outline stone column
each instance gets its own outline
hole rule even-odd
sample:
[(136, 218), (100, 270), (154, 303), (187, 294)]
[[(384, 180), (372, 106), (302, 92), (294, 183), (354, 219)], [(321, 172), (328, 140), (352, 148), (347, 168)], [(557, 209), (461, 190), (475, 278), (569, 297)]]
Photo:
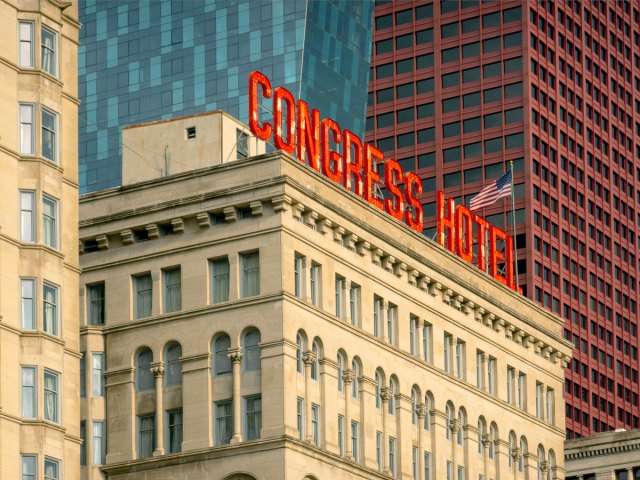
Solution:
[(316, 358), (316, 355), (313, 351), (309, 350), (303, 353), (304, 369), (305, 401), (305, 441), (309, 443), (313, 442), (312, 423), (312, 418), (310, 394), (310, 389), (311, 371), (312, 365)]
[(484, 462), (484, 475), (485, 479), (489, 479), (489, 451), (492, 441), (491, 435), (486, 433), (482, 437), (483, 454)]
[(241, 394), (240, 390), (241, 370), (241, 363), (243, 356), (241, 348), (229, 349), (228, 355), (232, 364), (233, 390), (233, 396), (232, 400), (233, 410), (233, 435), (230, 441), (231, 445), (242, 441), (241, 422)]
[(344, 383), (345, 413), (344, 417), (346, 438), (345, 445), (345, 455), (347, 459), (353, 459), (353, 455), (351, 441), (351, 419), (350, 408), (351, 386), (352, 383), (355, 379), (355, 375), (353, 371), (348, 369), (343, 372), (342, 379)]
[(164, 419), (163, 396), (163, 385), (164, 367), (162, 363), (158, 363), (150, 369), (155, 378), (155, 387), (156, 409), (155, 416), (156, 444), (153, 456), (165, 455), (164, 444)]
[(418, 431), (418, 467), (419, 477), (421, 477), (424, 470), (424, 455), (423, 451), (424, 439), (423, 440), (424, 432), (424, 419), (427, 413), (427, 407), (425, 403), (421, 403), (416, 406), (417, 423)]
[(541, 463), (542, 479), (545, 480), (546, 480), (548, 472), (549, 472), (550, 468), (550, 464), (548, 461), (544, 461)]
[(451, 446), (451, 455), (453, 467), (453, 472), (454, 478), (456, 475), (456, 470), (458, 462), (456, 457), (457, 445), (457, 435), (461, 428), (460, 421), (456, 418), (450, 419), (450, 423), (451, 439), (452, 443)]
[(382, 409), (383, 409), (382, 416), (382, 426), (383, 430), (382, 434), (382, 446), (381, 451), (383, 459), (383, 472), (387, 475), (391, 475), (391, 471), (389, 467), (388, 448), (389, 441), (388, 438), (387, 419), (388, 415), (388, 408), (392, 393), (389, 387), (384, 387), (381, 389)]
[(513, 476), (514, 480), (517, 478), (518, 472), (518, 468), (519, 462), (522, 456), (522, 451), (519, 447), (515, 447), (517, 448), (512, 449), (511, 454), (513, 465)]
[(232, 254), (228, 255), (229, 267), (229, 301), (233, 301), (239, 299), (241, 294), (240, 287), (240, 279), (241, 273), (239, 276), (240, 268), (239, 254)]

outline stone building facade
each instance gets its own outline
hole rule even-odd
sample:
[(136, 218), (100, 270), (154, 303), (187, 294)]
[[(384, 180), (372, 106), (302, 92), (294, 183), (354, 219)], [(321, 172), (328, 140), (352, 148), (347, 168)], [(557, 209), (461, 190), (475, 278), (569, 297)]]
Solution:
[[(82, 335), (84, 371), (85, 478), (141, 479), (162, 478), (219, 479), (435, 478), (448, 480), (564, 478), (563, 366), (569, 362), (571, 347), (561, 336), (562, 321), (303, 164), (281, 152), (265, 154), (243, 134), (245, 127), (220, 113), (232, 137), (201, 153), (212, 158), (212, 165), (136, 182), (81, 197)], [(173, 152), (187, 151), (187, 144), (200, 141), (200, 127), (191, 138), (189, 119), (157, 123), (147, 143), (160, 153), (167, 144)], [(190, 157), (176, 156), (173, 163), (190, 163)], [(123, 159), (142, 162), (142, 154)], [(138, 126), (138, 142), (146, 137)]]

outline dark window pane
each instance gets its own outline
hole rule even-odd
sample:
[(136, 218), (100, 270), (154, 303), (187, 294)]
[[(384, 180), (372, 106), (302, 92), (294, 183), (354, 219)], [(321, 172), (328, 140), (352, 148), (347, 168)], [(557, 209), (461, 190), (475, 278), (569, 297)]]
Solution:
[(393, 49), (393, 44), (392, 39), (388, 39), (384, 40), (378, 41), (376, 43), (376, 54), (380, 55), (381, 54), (390, 53)]
[(473, 168), (465, 170), (464, 173), (464, 181), (465, 183), (469, 183), (479, 181), (483, 180), (482, 179), (482, 168), (480, 167), (476, 167), (478, 168)]
[(432, 53), (428, 53), (430, 54), (426, 54), (417, 56), (416, 60), (417, 64), (417, 68), (418, 70), (426, 68), (430, 68), (433, 67), (434, 63), (434, 54)]
[(384, 15), (376, 18), (375, 21), (376, 26), (376, 30), (380, 30), (388, 28), (392, 26), (392, 16), (393, 15), (389, 14), (388, 15)]
[(445, 174), (444, 177), (444, 186), (445, 188), (456, 187), (461, 185), (461, 172), (453, 172), (455, 173)]
[(430, 152), (428, 153), (419, 155), (418, 160), (418, 168), (426, 168), (435, 166), (435, 152)]
[(396, 73), (399, 74), (407, 73), (413, 71), (413, 58), (408, 58), (410, 59), (401, 60), (396, 62)]
[(423, 204), (423, 214), (425, 218), (430, 217), (434, 217), (436, 214), (436, 203), (434, 202), (429, 202), (431, 203)]
[(433, 142), (435, 139), (435, 129), (432, 127), (424, 129), (418, 131), (418, 143), (420, 144), (429, 142)]
[(504, 36), (503, 39), (503, 46), (506, 50), (506, 48), (516, 47), (521, 45), (522, 39), (521, 32), (517, 32), (515, 33), (509, 34)]
[(442, 63), (447, 63), (451, 62), (456, 61), (459, 59), (459, 47), (454, 47), (452, 48), (446, 49), (442, 51)]
[(451, 37), (457, 36), (459, 32), (459, 25), (457, 21), (456, 22), (444, 25), (441, 28), (441, 35), (443, 39), (445, 39)]
[(414, 120), (414, 110), (413, 106), (408, 108), (402, 109), (397, 111), (396, 114), (397, 119), (397, 123), (409, 122)]
[(377, 103), (382, 103), (393, 100), (393, 88), (387, 88), (376, 91), (376, 97)]
[(480, 92), (472, 92), (474, 93), (470, 93), (463, 96), (463, 108), (468, 108), (480, 105), (481, 101), (481, 97)]
[(472, 143), (466, 144), (464, 147), (464, 158), (467, 159), (477, 156), (480, 156), (482, 152), (482, 142), (474, 142)]
[(483, 66), (483, 78), (489, 78), (502, 75), (501, 74), (501, 66), (500, 62), (495, 62)]
[(413, 146), (415, 145), (414, 131), (408, 133), (402, 134), (397, 136), (397, 147), (398, 149)]
[(516, 148), (522, 147), (524, 143), (524, 137), (523, 133), (519, 133), (517, 134), (507, 135), (505, 138), (505, 145), (507, 149)]
[(518, 57), (510, 59), (504, 61), (504, 73), (506, 74), (510, 73), (519, 72), (522, 70), (522, 59), (521, 57)]
[(454, 97), (452, 98), (446, 99), (442, 101), (443, 114), (444, 113), (448, 113), (459, 110), (460, 108), (460, 98), (458, 97)]
[(442, 75), (442, 86), (443, 88), (447, 88), (459, 85), (459, 71), (458, 73), (457, 71), (449, 74)]
[(493, 52), (501, 50), (500, 49), (500, 37), (495, 37), (483, 40), (483, 53), (487, 54)]
[(369, 131), (373, 130), (374, 128), (374, 117), (367, 117), (366, 122), (366, 130)]
[(484, 14), (482, 17), (482, 24), (483, 28), (493, 27), (494, 26), (498, 26), (500, 23), (500, 13), (498, 12), (493, 12), (495, 13)]
[(381, 139), (377, 141), (377, 147), (382, 151), (390, 151), (394, 150), (395, 142), (395, 138), (393, 137), (389, 137), (387, 138)]
[(417, 106), (418, 110), (418, 115), (417, 115), (419, 119), (432, 117), (435, 115), (435, 111), (434, 104), (433, 102)]
[(428, 29), (421, 30), (417, 32), (416, 33), (416, 45), (419, 45), (427, 43), (432, 43), (433, 41), (433, 30), (434, 29), (430, 28)]
[(464, 133), (466, 134), (476, 132), (481, 130), (481, 117), (473, 117), (475, 118), (465, 119), (464, 122)]
[(415, 12), (416, 16), (416, 20), (421, 20), (431, 18), (433, 17), (433, 4), (427, 4), (429, 5), (425, 5), (418, 7), (416, 7)]
[(500, 137), (493, 139), (485, 140), (484, 145), (484, 150), (485, 154), (489, 154), (498, 152), (502, 151), (502, 137)]
[(378, 128), (382, 128), (392, 126), (394, 123), (394, 117), (393, 112), (389, 112), (391, 113), (388, 113), (377, 115), (377, 124)]
[(501, 89), (500, 87), (497, 87), (493, 88), (484, 90), (483, 95), (483, 100), (484, 104), (502, 100), (501, 99)]
[(520, 122), (523, 120), (523, 108), (521, 107), (519, 108), (511, 109), (505, 111), (505, 124), (515, 123)]
[(508, 99), (522, 96), (522, 82), (516, 82), (518, 83), (508, 84), (510, 85), (505, 85), (504, 89), (505, 91), (505, 99)]
[(422, 183), (423, 187), (423, 192), (430, 192), (435, 190), (436, 188), (436, 177), (428, 177), (430, 178), (423, 179)]
[(427, 79), (419, 80), (417, 83), (417, 93), (420, 94), (426, 93), (433, 92), (434, 88), (434, 80), (433, 78), (429, 78)]
[(413, 35), (411, 34), (407, 34), (396, 37), (396, 49), (398, 50), (406, 48), (413, 46)]
[(462, 33), (464, 34), (472, 32), (479, 30), (480, 26), (480, 18), (478, 17), (473, 17), (462, 21)]
[(503, 173), (503, 163), (496, 163), (490, 164), (485, 166), (485, 180), (493, 180), (499, 178)]
[(484, 128), (486, 129), (491, 128), (498, 127), (502, 125), (502, 112), (496, 112), (498, 113), (488, 114), (484, 115)]
[(408, 84), (398, 85), (396, 88), (396, 94), (398, 99), (406, 98), (408, 97), (412, 97), (414, 94), (414, 84), (412, 83), (406, 83)]
[(393, 66), (392, 62), (387, 64), (381, 65), (376, 67), (376, 78), (379, 79), (385, 78), (389, 77), (393, 75)]
[(515, 21), (519, 21), (521, 18), (521, 9), (520, 7), (517, 7), (513, 8), (507, 9), (503, 11), (503, 23), (507, 23)]
[(459, 161), (460, 159), (461, 151), (460, 147), (452, 147), (454, 148), (445, 149), (443, 152), (443, 159), (445, 163)]
[(410, 157), (398, 160), (398, 162), (402, 168), (404, 172), (408, 172), (413, 171), (416, 169), (416, 164), (415, 157)]
[(474, 68), (470, 68), (463, 70), (463, 83), (467, 83), (477, 81), (481, 80), (480, 79), (480, 67), (472, 67)]
[(474, 42), (469, 44), (463, 45), (462, 50), (462, 55), (463, 59), (468, 58), (479, 55), (480, 53), (480, 42)]
[(411, 9), (405, 9), (407, 10), (400, 11), (395, 13), (396, 19), (396, 25), (399, 25), (412, 22), (413, 18), (413, 10)]
[(441, 13), (447, 13), (457, 11), (459, 6), (458, 5), (458, 0), (441, 0)]
[(513, 171), (514, 173), (523, 172), (524, 170), (524, 158), (513, 159)]
[(447, 124), (443, 125), (443, 137), (446, 138), (454, 136), (459, 136), (460, 132), (460, 122), (454, 122)]

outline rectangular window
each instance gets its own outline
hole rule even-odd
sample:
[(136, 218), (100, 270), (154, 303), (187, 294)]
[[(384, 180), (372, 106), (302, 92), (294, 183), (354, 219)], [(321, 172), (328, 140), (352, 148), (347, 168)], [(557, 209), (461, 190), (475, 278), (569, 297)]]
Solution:
[(495, 395), (497, 390), (496, 380), (497, 370), (497, 362), (496, 358), (490, 356), (488, 362), (487, 374), (488, 374), (487, 378), (488, 382), (488, 393)]
[(34, 26), (33, 22), (19, 21), (19, 63), (20, 67), (33, 68), (34, 66)]
[(23, 418), (37, 418), (37, 400), (36, 367), (21, 367), (21, 374), (22, 378), (21, 383), (21, 410)]
[(252, 296), (259, 295), (260, 291), (259, 253), (257, 252), (241, 254), (240, 261), (242, 273), (241, 282), (241, 290), (243, 298)]
[(485, 353), (477, 349), (476, 358), (476, 377), (477, 377), (476, 381), (478, 389), (483, 389), (484, 385)]
[(233, 420), (232, 403), (229, 399), (228, 401), (216, 402), (215, 405), (215, 445), (222, 445), (230, 443), (230, 440), (233, 434)]
[(245, 440), (255, 440), (260, 438), (261, 430), (261, 417), (262, 413), (261, 404), (261, 396), (254, 396), (245, 398), (246, 424)]
[(100, 397), (104, 396), (104, 353), (92, 353), (92, 371), (91, 375), (92, 387), (92, 396)]
[(413, 479), (415, 480), (419, 480), (419, 475), (418, 454), (418, 448), (414, 446), (412, 448), (412, 465)]
[(541, 382), (536, 382), (536, 416), (542, 420), (544, 413), (544, 386)]
[(458, 340), (456, 344), (456, 374), (459, 379), (465, 379), (465, 342)]
[(526, 410), (526, 374), (520, 372), (518, 376), (518, 407), (521, 409)]
[(22, 154), (35, 155), (35, 131), (34, 110), (34, 106), (30, 104), (20, 104), (20, 153)]
[(453, 465), (451, 461), (447, 461), (446, 464), (446, 480), (454, 480), (453, 477)]
[(374, 319), (373, 317), (374, 329), (374, 336), (378, 337), (382, 337), (382, 329), (380, 324), (381, 322), (382, 302), (382, 298), (378, 297), (379, 296), (374, 296), (373, 313)]
[(56, 423), (60, 423), (59, 414), (59, 374), (46, 370), (45, 369), (44, 376), (44, 419), (51, 422)]
[(58, 201), (50, 197), (43, 194), (43, 243), (51, 248), (58, 249)]
[(457, 471), (457, 480), (465, 480), (465, 476), (464, 467), (459, 465)]
[(320, 306), (320, 300), (321, 278), (321, 266), (316, 263), (312, 263), (310, 273), (310, 287), (311, 301), (313, 305)]
[(351, 424), (351, 439), (352, 455), (355, 462), (359, 462), (359, 426), (358, 422), (352, 421)]
[(43, 108), (41, 112), (42, 125), (41, 126), (42, 143), (41, 150), (42, 156), (46, 159), (51, 161), (57, 164), (57, 115), (51, 111)]
[(410, 352), (412, 355), (416, 355), (416, 332), (418, 320), (414, 315), (410, 315), (409, 322), (409, 334)]
[(37, 455), (21, 455), (22, 473), (22, 480), (37, 480)]
[(397, 317), (398, 313), (397, 310), (397, 306), (389, 303), (387, 311), (387, 338), (389, 343), (394, 344), (396, 343), (396, 333)]
[(22, 329), (27, 330), (36, 330), (36, 312), (35, 283), (35, 279), (21, 279), (21, 321)]
[(452, 336), (446, 332), (444, 335), (444, 369), (446, 373), (452, 373), (452, 367), (451, 362), (452, 360), (451, 356), (452, 340)]
[(382, 449), (382, 432), (378, 431), (376, 433), (376, 452), (378, 471), (382, 472), (383, 468), (382, 455), (383, 454)]
[(45, 282), (43, 285), (43, 331), (55, 336), (59, 336), (59, 314), (58, 310), (59, 298), (59, 288), (51, 284)]
[(80, 361), (80, 397), (86, 397), (86, 353), (82, 351)]
[(237, 159), (243, 159), (248, 158), (249, 153), (248, 142), (249, 137), (247, 133), (239, 129), (236, 129), (236, 135), (237, 139), (236, 144), (236, 149)]
[(93, 429), (92, 434), (92, 449), (93, 465), (101, 465), (105, 463), (105, 448), (104, 421), (93, 421), (92, 424)]
[(304, 399), (297, 397), (297, 426), (299, 434), (299, 439), (304, 441)]
[(510, 405), (515, 403), (515, 368), (508, 366), (507, 369), (507, 401)]
[(336, 317), (343, 318), (344, 314), (344, 291), (345, 279), (337, 274), (335, 280), (335, 301)]
[(423, 460), (424, 462), (424, 471), (423, 480), (431, 480), (431, 457), (430, 452), (424, 452)]
[(360, 305), (360, 286), (352, 282), (350, 288), (350, 302), (349, 306), (350, 310), (350, 319), (352, 325), (359, 325)]
[(154, 450), (155, 440), (155, 414), (138, 416), (138, 458), (146, 458), (152, 456)]
[(87, 317), (89, 325), (104, 325), (105, 321), (104, 313), (105, 301), (105, 286), (103, 282), (87, 286)]
[(178, 266), (178, 268), (167, 269), (162, 271), (163, 280), (164, 314), (181, 310), (181, 270)]
[(20, 195), (21, 241), (32, 243), (36, 241), (35, 208), (35, 191), (20, 191)]
[(294, 292), (296, 297), (301, 298), (303, 297), (303, 272), (304, 258), (298, 255), (295, 255), (294, 260)]
[(228, 258), (227, 257), (215, 260), (210, 260), (211, 284), (211, 303), (217, 303), (229, 301), (229, 290), (230, 280), (229, 273), (230, 271)]
[(60, 461), (47, 457), (45, 457), (44, 466), (44, 480), (60, 480)]
[(339, 452), (340, 456), (344, 456), (344, 418), (343, 416), (339, 414), (338, 417), (338, 442)]
[(555, 397), (554, 390), (550, 388), (547, 388), (546, 395), (546, 418), (548, 423), (552, 424), (554, 423), (554, 419)]
[(43, 26), (41, 33), (41, 54), (42, 70), (54, 76), (57, 76), (57, 57), (56, 53), (57, 49), (57, 37), (56, 33), (44, 27)]
[(86, 421), (82, 420), (80, 423), (80, 437), (82, 441), (80, 448), (80, 462), (81, 466), (87, 465), (87, 456), (86, 458), (87, 451), (86, 446), (87, 442), (86, 429)]
[(152, 278), (150, 274), (144, 274), (133, 277), (134, 295), (134, 316), (136, 319), (150, 316), (152, 309)]
[(182, 409), (177, 409), (175, 410), (167, 411), (167, 429), (168, 433), (167, 440), (167, 453), (176, 453), (181, 452), (183, 436), (183, 414)]
[(432, 358), (431, 356), (432, 348), (432, 325), (425, 322), (423, 326), (423, 334), (422, 338), (423, 348), (423, 358), (425, 362), (431, 362)]
[(320, 409), (319, 405), (312, 403), (311, 410), (312, 419), (311, 417), (312, 427), (312, 431), (313, 441), (316, 446), (319, 446), (319, 435)]
[(396, 455), (395, 448), (395, 438), (391, 437), (389, 437), (389, 468), (393, 476), (395, 476), (396, 471), (396, 467), (395, 456)]

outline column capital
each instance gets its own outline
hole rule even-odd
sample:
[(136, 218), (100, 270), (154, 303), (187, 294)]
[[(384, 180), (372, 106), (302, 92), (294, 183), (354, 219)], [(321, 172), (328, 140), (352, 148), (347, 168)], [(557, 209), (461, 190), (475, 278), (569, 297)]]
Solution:
[(512, 456), (514, 460), (519, 460), (522, 456), (522, 449), (518, 447), (514, 448), (512, 448), (511, 452), (511, 456)]
[(228, 353), (228, 357), (231, 361), (233, 363), (240, 363), (243, 357), (243, 353), (241, 348), (237, 348), (233, 349), (229, 349)]
[(164, 377), (163, 376), (165, 372), (164, 365), (161, 363), (153, 365), (150, 369), (151, 372), (156, 378), (160, 377)]
[(342, 379), (346, 387), (350, 385), (355, 379), (355, 374), (352, 370), (348, 369), (343, 372)]
[(450, 421), (450, 428), (453, 434), (457, 434), (460, 429), (461, 425), (459, 420), (457, 419), (453, 419), (451, 420)]
[(422, 419), (426, 416), (427, 412), (427, 405), (423, 403), (419, 403), (421, 404), (416, 405), (416, 412), (418, 419)]
[(310, 350), (308, 350), (303, 353), (303, 361), (306, 365), (311, 366), (316, 359), (316, 353)]
[(380, 392), (381, 399), (383, 403), (387, 403), (390, 401), (392, 393), (390, 388), (387, 387), (383, 387)]
[(550, 463), (547, 461), (543, 461), (542, 463), (541, 461), (540, 467), (541, 471), (546, 475), (549, 472), (550, 468)]
[(490, 434), (483, 434), (482, 439), (482, 444), (485, 448), (489, 447), (492, 442), (492, 438)]

